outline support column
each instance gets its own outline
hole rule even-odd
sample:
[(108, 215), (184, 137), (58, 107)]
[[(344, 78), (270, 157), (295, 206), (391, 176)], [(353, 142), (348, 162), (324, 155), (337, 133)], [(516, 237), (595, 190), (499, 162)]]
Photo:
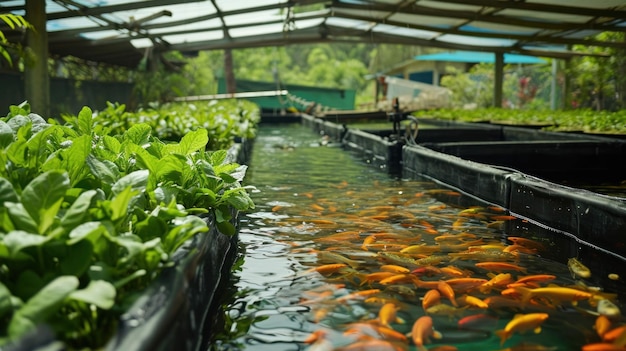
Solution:
[(227, 48), (228, 49), (224, 49), (224, 68), (225, 72), (226, 92), (230, 94), (236, 93), (236, 82), (234, 74), (233, 63), (232, 53), (231, 49)]
[(550, 103), (550, 109), (552, 110), (556, 110), (557, 108), (557, 95), (558, 73), (558, 63), (556, 58), (553, 58), (552, 61), (551, 80)]
[(502, 108), (503, 88), (503, 80), (504, 58), (504, 54), (498, 51), (495, 55), (495, 64), (494, 87), (494, 95), (493, 106), (498, 108)]
[(27, 46), (32, 52), (35, 58), (34, 62), (30, 62), (25, 65), (25, 95), (27, 100), (31, 107), (31, 111), (40, 115), (46, 118), (50, 117), (50, 82), (48, 68), (48, 40), (46, 26), (46, 20), (45, 1), (37, 0), (26, 0), (26, 19), (36, 30), (27, 30)]

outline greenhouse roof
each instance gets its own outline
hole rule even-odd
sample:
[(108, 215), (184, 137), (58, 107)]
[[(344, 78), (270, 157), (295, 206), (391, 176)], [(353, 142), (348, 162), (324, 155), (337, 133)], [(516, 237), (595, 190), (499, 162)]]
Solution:
[[(414, 59), (420, 61), (437, 61), (454, 62), (477, 63), (495, 63), (495, 54), (486, 52), (464, 51), (457, 51), (453, 52), (445, 52), (415, 56)], [(547, 61), (543, 59), (534, 56), (514, 54), (504, 53), (504, 64), (538, 64), (547, 63)]]
[[(569, 57), (573, 54), (565, 49), (576, 44), (605, 47), (626, 47), (624, 42), (596, 41), (589, 36), (605, 31), (626, 32), (626, 2), (622, 0), (527, 0), (523, 1), (483, 0), (46, 0), (47, 26), (50, 53), (59, 56), (71, 55), (93, 61), (128, 66), (135, 66), (148, 50), (177, 50), (188, 53), (204, 50), (269, 46), (337, 41), (348, 42), (391, 43), (434, 47), (452, 50), (467, 50), (487, 52), (503, 52), (546, 57)], [(25, 0), (0, 0), (0, 13), (25, 14)], [(21, 40), (22, 35), (3, 27), (2, 31), (11, 39)]]

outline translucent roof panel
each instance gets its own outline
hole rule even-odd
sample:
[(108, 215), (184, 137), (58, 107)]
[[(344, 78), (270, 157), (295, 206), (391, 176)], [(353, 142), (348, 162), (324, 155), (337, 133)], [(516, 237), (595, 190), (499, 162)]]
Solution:
[[(153, 47), (153, 52), (172, 50), (191, 52), (202, 50), (311, 43), (331, 40), (420, 45), (449, 49), (500, 52), (534, 55), (541, 54), (548, 57), (568, 57), (571, 53), (553, 48), (579, 44), (583, 45), (626, 48), (626, 44), (594, 40), (589, 37), (603, 31), (626, 31), (626, 0), (536, 0), (514, 1), (475, 0), (210, 0), (45, 0), (50, 52), (55, 55), (73, 55), (90, 60), (130, 66), (137, 64), (144, 55), (146, 47)], [(26, 0), (0, 1), (0, 11), (23, 15)], [(21, 40), (21, 31), (3, 31), (9, 40)]]

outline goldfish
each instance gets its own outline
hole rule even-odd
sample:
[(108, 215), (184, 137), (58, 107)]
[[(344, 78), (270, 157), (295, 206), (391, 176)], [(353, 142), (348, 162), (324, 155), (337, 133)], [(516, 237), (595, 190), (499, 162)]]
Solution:
[(612, 323), (610, 319), (606, 316), (602, 315), (599, 315), (596, 319), (594, 326), (595, 329), (597, 333), (600, 338), (603, 338), (604, 334), (610, 330)]
[(535, 297), (540, 297), (548, 299), (558, 303), (565, 301), (575, 302), (579, 300), (588, 299), (593, 296), (591, 293), (576, 289), (564, 287), (546, 287), (530, 289), (522, 286), (511, 288), (522, 296), (522, 301), (526, 302)]
[(577, 276), (583, 278), (588, 278), (592, 275), (590, 269), (577, 259), (575, 258), (569, 258), (567, 262), (568, 269), (569, 269), (572, 274), (573, 278)]
[(499, 273), (492, 278), (488, 281), (480, 285), (479, 289), (481, 292), (486, 294), (490, 292), (492, 288), (503, 286), (505, 286), (513, 281), (510, 273)]
[(584, 351), (626, 351), (626, 347), (613, 344), (609, 343), (590, 343), (592, 344), (587, 344), (582, 346), (581, 350)]
[(497, 321), (498, 321), (497, 317), (486, 314), (480, 313), (482, 314), (477, 314), (466, 316), (458, 320), (457, 325), (459, 328), (478, 329), (485, 329), (490, 330), (497, 325)]
[(523, 333), (529, 330), (534, 330), (535, 333), (539, 333), (541, 330), (541, 324), (550, 316), (546, 313), (531, 313), (527, 314), (521, 314), (517, 315), (510, 321), (506, 325), (504, 329), (498, 330), (494, 333), (499, 336), (501, 340), (500, 344), (503, 345), (506, 340), (514, 333)]
[(343, 263), (348, 265), (355, 269), (365, 262), (353, 260), (344, 256), (340, 254), (328, 251), (320, 251), (317, 253), (318, 261), (322, 262)]
[(522, 283), (524, 284), (532, 282), (543, 282), (552, 280), (556, 279), (556, 275), (544, 274), (535, 274), (537, 275), (532, 275), (528, 276), (520, 277), (514, 282), (517, 283)]
[(368, 351), (372, 350), (387, 351), (402, 351), (403, 349), (396, 345), (390, 342), (385, 340), (381, 340), (374, 338), (365, 338), (364, 340), (360, 340), (348, 345), (334, 349), (340, 351)]
[(402, 319), (397, 316), (397, 312), (399, 308), (393, 303), (386, 303), (379, 309), (378, 319), (381, 325), (390, 328), (390, 323), (405, 323)]
[(338, 302), (343, 302), (355, 299), (360, 299), (362, 300), (370, 296), (375, 295), (381, 292), (381, 290), (379, 289), (369, 289), (367, 290), (363, 290), (354, 292), (343, 296), (335, 300)]
[(437, 285), (437, 289), (440, 293), (451, 301), (452, 305), (456, 307), (458, 306), (455, 297), (455, 293), (451, 286), (447, 283), (444, 281), (440, 281)]
[(523, 246), (531, 249), (535, 249), (541, 251), (545, 250), (545, 248), (543, 244), (537, 241), (530, 239), (521, 237), (509, 236), (507, 239), (515, 244)]
[(410, 273), (410, 270), (404, 267), (396, 265), (383, 265), (379, 267), (381, 271), (391, 272), (401, 274), (405, 274)]
[(411, 337), (414, 343), (418, 350), (423, 351), (427, 350), (423, 345), (428, 342), (430, 342), (430, 337), (438, 339), (442, 337), (441, 333), (440, 333), (433, 328), (433, 324), (432, 317), (428, 316), (422, 316), (415, 321), (412, 328), (411, 333)]
[(475, 263), (475, 266), (481, 268), (492, 271), (500, 272), (504, 271), (508, 271), (512, 270), (513, 271), (526, 272), (526, 268), (514, 264), (503, 262), (492, 262), (486, 261), (488, 262), (483, 262)]
[(448, 305), (449, 304), (440, 303), (435, 305), (428, 308), (425, 312), (429, 315), (436, 315), (447, 316), (450, 318), (463, 314), (468, 307), (469, 306), (460, 307), (460, 308)]
[(379, 282), (380, 284), (384, 285), (400, 283), (409, 283), (413, 282), (414, 276), (410, 274), (395, 274), (392, 276), (384, 279)]
[(426, 292), (422, 299), (422, 306), (424, 310), (427, 310), (428, 308), (440, 303), (440, 295), (439, 291), (435, 289), (431, 289)]
[(453, 278), (445, 280), (448, 285), (452, 286), (455, 291), (468, 291), (473, 289), (487, 282), (489, 280), (482, 278), (462, 277), (460, 278)]
[(364, 284), (383, 280), (387, 278), (392, 277), (396, 275), (396, 273), (383, 271), (384, 272), (376, 272), (365, 275), (361, 277), (361, 284), (359, 285), (364, 285)]
[(467, 306), (476, 307), (478, 308), (485, 309), (489, 307), (484, 301), (476, 297), (469, 295), (465, 294), (457, 298), (457, 304), (460, 306)]
[(404, 334), (387, 327), (371, 323), (355, 322), (347, 325), (345, 330), (344, 335), (348, 335), (357, 334), (366, 335), (378, 338), (395, 341), (406, 342), (407, 338)]
[(315, 272), (319, 273), (323, 275), (327, 275), (332, 274), (338, 272), (344, 268), (348, 267), (348, 265), (344, 263), (336, 263), (332, 264), (327, 264), (311, 268), (305, 271), (304, 273), (310, 273)]
[(412, 269), (420, 265), (416, 264), (416, 260), (410, 257), (403, 254), (394, 253), (390, 252), (382, 251), (378, 252), (378, 256), (382, 258), (385, 261), (394, 264), (403, 266), (407, 266)]

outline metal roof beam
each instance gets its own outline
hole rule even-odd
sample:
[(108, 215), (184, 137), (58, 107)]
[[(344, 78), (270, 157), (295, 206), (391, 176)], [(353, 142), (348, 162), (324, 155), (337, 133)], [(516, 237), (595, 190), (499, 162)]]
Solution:
[(554, 5), (539, 3), (531, 3), (523, 1), (482, 0), (438, 0), (438, 2), (455, 4), (470, 5), (489, 7), (504, 9), (516, 9), (540, 12), (546, 12), (562, 14), (567, 14), (596, 17), (605, 17), (626, 20), (626, 11), (617, 9), (600, 9), (585, 7)]
[(601, 41), (590, 39), (582, 39), (566, 38), (557, 36), (543, 35), (528, 35), (505, 33), (495, 33), (475, 32), (457, 29), (444, 29), (441, 27), (435, 27), (422, 25), (410, 24), (404, 22), (387, 20), (383, 21), (370, 18), (370, 17), (351, 15), (342, 15), (342, 18), (373, 22), (380, 24), (394, 25), (400, 27), (436, 32), (447, 34), (461, 35), (482, 38), (511, 39), (523, 41), (529, 44), (536, 43), (546, 43), (568, 45), (581, 45), (607, 47), (620, 48), (626, 48), (626, 42), (615, 42)]
[[(198, 2), (203, 2), (208, 0), (148, 0), (150, 1), (133, 2), (129, 2), (121, 4), (102, 6), (89, 7), (85, 6), (80, 6), (76, 4), (72, 4), (72, 6), (78, 6), (81, 8), (77, 10), (71, 10), (48, 14), (48, 20), (62, 19), (67, 18), (85, 16), (95, 16), (115, 12), (139, 9), (185, 3)], [(65, 4), (72, 3), (65, 0), (56, 0)]]
[(562, 22), (558, 23), (523, 19), (519, 18), (500, 16), (483, 15), (472, 11), (452, 10), (444, 10), (424, 6), (414, 5), (405, 7), (398, 11), (397, 7), (393, 5), (379, 4), (374, 4), (365, 6), (349, 3), (341, 3), (335, 2), (331, 8), (350, 10), (366, 10), (401, 13), (412, 15), (452, 18), (467, 20), (481, 21), (502, 24), (541, 29), (560, 30), (578, 30), (585, 29), (599, 31), (615, 31), (622, 32), (626, 31), (626, 26), (622, 26), (608, 25), (596, 23), (572, 23)]

